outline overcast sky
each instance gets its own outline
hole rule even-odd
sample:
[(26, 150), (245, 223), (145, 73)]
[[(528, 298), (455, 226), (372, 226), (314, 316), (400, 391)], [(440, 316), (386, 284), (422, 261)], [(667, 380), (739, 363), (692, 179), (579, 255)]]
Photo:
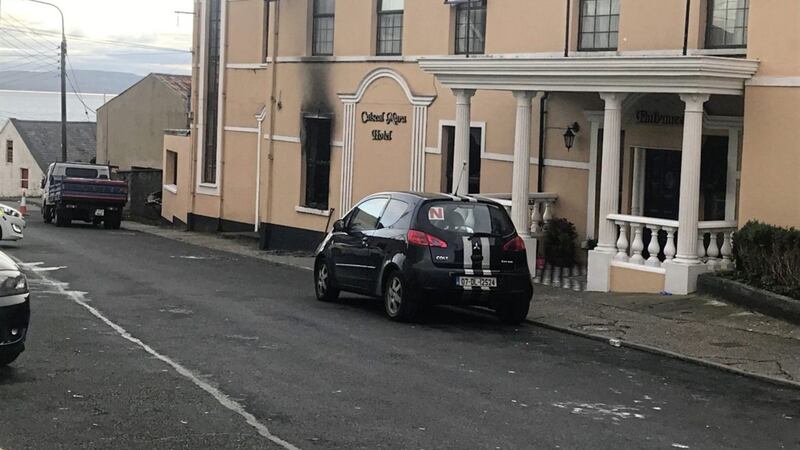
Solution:
[[(136, 73), (142, 75), (152, 72), (190, 73), (191, 53), (192, 15), (176, 14), (175, 10), (192, 12), (193, 0), (47, 0), (61, 8), (65, 16), (69, 58), (74, 69), (105, 70)], [(55, 8), (25, 0), (0, 0), (0, 70), (9, 70), (19, 65), (20, 70), (51, 69), (48, 48), (57, 48), (60, 40), (58, 35), (42, 34), (39, 30), (60, 33), (60, 17)], [(114, 41), (127, 43), (127, 45), (103, 43), (95, 41)], [(158, 50), (151, 47), (162, 47), (175, 50)]]

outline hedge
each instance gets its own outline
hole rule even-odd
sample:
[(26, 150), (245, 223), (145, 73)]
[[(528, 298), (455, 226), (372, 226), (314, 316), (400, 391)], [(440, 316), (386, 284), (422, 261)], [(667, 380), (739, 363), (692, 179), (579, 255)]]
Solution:
[(736, 278), (754, 286), (794, 298), (800, 299), (800, 229), (780, 227), (761, 223), (757, 221), (749, 221), (734, 235), (734, 255), (736, 266)]

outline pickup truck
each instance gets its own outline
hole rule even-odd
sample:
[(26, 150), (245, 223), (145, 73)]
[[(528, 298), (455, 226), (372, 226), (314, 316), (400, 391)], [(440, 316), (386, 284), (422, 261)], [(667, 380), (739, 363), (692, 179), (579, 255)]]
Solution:
[(55, 222), (58, 227), (69, 226), (72, 220), (79, 220), (97, 225), (102, 222), (105, 229), (119, 229), (121, 223), (122, 211), (128, 199), (127, 184), (123, 181), (110, 180), (109, 166), (81, 163), (52, 163), (48, 169), (46, 177), (42, 181), (43, 194), (42, 205), (42, 212), (45, 223)]

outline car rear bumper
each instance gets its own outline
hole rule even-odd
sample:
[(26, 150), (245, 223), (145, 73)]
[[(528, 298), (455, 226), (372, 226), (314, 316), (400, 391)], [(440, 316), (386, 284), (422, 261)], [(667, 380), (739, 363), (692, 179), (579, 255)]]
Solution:
[[(30, 318), (30, 307), (29, 294), (18, 296), (12, 301), (3, 302), (9, 306), (0, 306), (0, 352), (17, 352), (23, 350)], [(10, 300), (4, 297), (3, 300)], [(19, 300), (22, 302), (13, 303)]]
[[(499, 303), (525, 298), (531, 299), (533, 294), (533, 288), (529, 274), (525, 272), (494, 272), (485, 275), (477, 274), (467, 274), (463, 271), (432, 267), (428, 266), (423, 268), (412, 268), (406, 271), (407, 275), (409, 288), (422, 303), (435, 304), (476, 305), (493, 306)], [(493, 277), (497, 279), (497, 288), (465, 288), (457, 285), (457, 278), (462, 276)]]

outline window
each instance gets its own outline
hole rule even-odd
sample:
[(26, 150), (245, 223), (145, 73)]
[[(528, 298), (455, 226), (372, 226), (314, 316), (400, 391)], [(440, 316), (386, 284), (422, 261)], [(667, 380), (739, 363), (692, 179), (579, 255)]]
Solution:
[(404, 10), (404, 0), (378, 0), (378, 9), (377, 13), (378, 17), (377, 36), (377, 55), (400, 55), (402, 51), (403, 18)]
[(585, 51), (600, 50), (616, 50), (618, 45), (618, 38), (620, 7), (620, 0), (581, 0), (579, 31), (579, 50)]
[(486, 234), (493, 236), (508, 236), (515, 232), (514, 226), (507, 214), (500, 206), (482, 203), (456, 202), (436, 202), (428, 205), (420, 210), (419, 219), (420, 223), (424, 224), (424, 229), (435, 231), (438, 236), (445, 237), (448, 232), (457, 235), (469, 235), (477, 233)]
[(27, 168), (21, 168), (20, 171), (21, 188), (24, 189), (28, 189), (29, 183), (29, 172)]
[(6, 159), (7, 163), (13, 163), (13, 141), (11, 140), (7, 140), (6, 144)]
[(97, 179), (99, 174), (98, 170), (90, 168), (74, 167), (66, 167), (65, 170), (65, 176), (74, 178)]
[(470, 0), (470, 1), (458, 4), (456, 7), (455, 54), (483, 54), (485, 50), (486, 12), (486, 0)]
[(747, 36), (749, 8), (749, 0), (709, 0), (708, 7), (708, 14), (706, 32), (706, 48), (742, 48), (747, 46)]
[(304, 206), (321, 210), (328, 210), (330, 167), (331, 143), (331, 122), (330, 118), (304, 117), (303, 122), (303, 132), (302, 141), (305, 185)]
[(220, 12), (221, 0), (209, 0), (206, 56), (207, 62), (205, 84), (206, 93), (205, 98), (204, 143), (202, 183), (216, 184), (217, 162), (218, 106), (219, 82), (220, 38), (220, 28), (221, 16)]
[(408, 210), (408, 204), (402, 201), (395, 199), (391, 199), (387, 205), (385, 210), (382, 215), (379, 222), (378, 229), (390, 228), (393, 227), (402, 229), (408, 227), (410, 223), (410, 213)]
[(317, 56), (333, 55), (334, 31), (335, 7), (335, 0), (313, 0), (313, 18), (312, 55)]
[(263, 0), (263, 40), (262, 62), (267, 62), (269, 54), (269, 21), (270, 15), (269, 11), (270, 5), (270, 0)]
[(352, 213), (349, 228), (350, 231), (367, 231), (376, 229), (379, 218), (386, 204), (387, 200), (386, 198), (374, 198), (366, 201), (357, 206), (355, 210)]
[(178, 161), (177, 153), (173, 151), (167, 150), (166, 153), (166, 162), (164, 170), (164, 184), (173, 186), (177, 185)]

